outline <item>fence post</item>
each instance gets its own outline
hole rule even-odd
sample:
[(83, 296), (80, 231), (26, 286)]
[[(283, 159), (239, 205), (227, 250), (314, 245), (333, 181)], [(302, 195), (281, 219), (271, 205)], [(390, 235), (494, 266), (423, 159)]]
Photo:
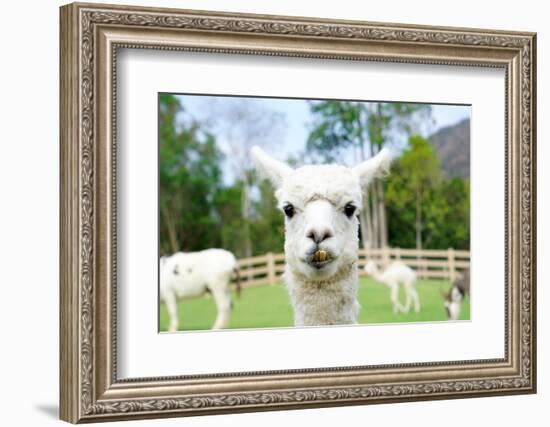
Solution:
[(449, 248), (447, 252), (448, 258), (449, 277), (452, 284), (453, 283), (454, 283), (456, 275), (455, 266), (455, 257), (454, 250), (453, 248)]
[(387, 246), (384, 246), (382, 249), (382, 257), (384, 269), (385, 267), (386, 269), (389, 263), (389, 251)]
[(372, 255), (369, 248), (362, 248), (359, 253), (361, 256), (362, 254), (365, 259), (365, 264), (371, 257), (372, 259)]
[(274, 256), (272, 252), (268, 252), (266, 255), (267, 261), (267, 267), (268, 283), (271, 285), (275, 284), (276, 280), (275, 261)]
[(399, 247), (398, 247), (394, 249), (395, 253), (395, 257), (397, 260), (401, 260), (401, 252)]

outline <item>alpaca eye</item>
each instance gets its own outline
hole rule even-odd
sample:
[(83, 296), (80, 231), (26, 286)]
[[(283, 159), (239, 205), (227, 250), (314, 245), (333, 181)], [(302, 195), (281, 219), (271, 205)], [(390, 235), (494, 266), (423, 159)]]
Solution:
[(283, 208), (283, 210), (285, 214), (289, 219), (292, 218), (295, 212), (294, 206), (290, 204), (286, 204)]
[(356, 208), (352, 203), (347, 203), (344, 208), (344, 212), (347, 217), (350, 219), (355, 212)]

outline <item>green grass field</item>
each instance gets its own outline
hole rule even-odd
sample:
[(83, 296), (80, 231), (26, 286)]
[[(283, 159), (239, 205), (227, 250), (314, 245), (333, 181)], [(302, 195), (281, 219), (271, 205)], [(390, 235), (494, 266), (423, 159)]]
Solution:
[[(367, 278), (361, 278), (359, 288), (359, 299), (361, 306), (358, 323), (365, 324), (400, 322), (441, 321), (446, 320), (446, 316), (440, 289), (448, 290), (450, 286), (449, 281), (435, 280), (418, 280), (417, 287), (422, 308), (418, 314), (412, 311), (406, 314), (393, 314), (387, 287)], [(293, 314), (288, 295), (284, 286), (280, 284), (243, 289), (240, 299), (233, 294), (233, 308), (230, 323), (232, 329), (241, 328), (286, 327), (293, 326)], [(179, 312), (180, 330), (199, 330), (210, 329), (214, 322), (216, 315), (216, 307), (213, 299), (210, 294), (199, 298), (179, 301)], [(160, 331), (167, 331), (168, 319), (165, 305), (161, 303), (160, 312)], [(470, 320), (470, 303), (468, 297), (463, 304), (460, 319), (465, 320)], [(400, 300), (404, 303), (404, 295), (400, 294)]]

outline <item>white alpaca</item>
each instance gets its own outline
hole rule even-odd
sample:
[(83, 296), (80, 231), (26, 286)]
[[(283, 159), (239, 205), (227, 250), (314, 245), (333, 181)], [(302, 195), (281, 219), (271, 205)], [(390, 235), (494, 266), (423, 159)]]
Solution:
[[(420, 303), (418, 294), (415, 286), (417, 278), (416, 273), (407, 265), (400, 261), (394, 261), (382, 272), (379, 271), (374, 261), (368, 261), (365, 266), (365, 270), (368, 275), (373, 277), (377, 281), (386, 285), (390, 290), (390, 298), (393, 308), (394, 313), (399, 312), (406, 313), (410, 311), (411, 303), (414, 303), (414, 308), (417, 313), (420, 311)], [(405, 292), (406, 299), (405, 306), (400, 303), (398, 296), (400, 283), (402, 284)]]
[(217, 308), (217, 317), (212, 329), (219, 329), (227, 327), (230, 318), (231, 306), (230, 282), (234, 273), (237, 278), (237, 294), (240, 294), (240, 286), (237, 261), (231, 252), (221, 249), (210, 249), (202, 251), (185, 253), (180, 252), (168, 257), (162, 257), (160, 265), (160, 297), (166, 304), (169, 317), (169, 331), (178, 331), (178, 308), (177, 303), (179, 299), (197, 297), (209, 292), (213, 295)]
[(356, 324), (359, 305), (357, 298), (358, 276), (357, 270), (358, 250), (358, 212), (363, 207), (362, 195), (370, 182), (377, 176), (387, 171), (391, 158), (388, 150), (383, 150), (376, 156), (352, 168), (335, 165), (323, 165), (305, 166), (295, 169), (270, 157), (258, 147), (254, 147), (251, 153), (256, 167), (262, 176), (270, 180), (276, 190), (275, 194), (279, 205), (285, 214), (285, 270), (284, 277), (294, 310), (294, 322), (296, 326)]

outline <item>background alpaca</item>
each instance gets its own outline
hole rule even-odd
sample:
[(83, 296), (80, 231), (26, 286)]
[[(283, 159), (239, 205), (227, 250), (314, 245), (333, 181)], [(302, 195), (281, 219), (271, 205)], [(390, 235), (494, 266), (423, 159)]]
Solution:
[[(406, 313), (410, 311), (411, 303), (414, 303), (414, 308), (417, 313), (420, 311), (420, 303), (418, 294), (415, 286), (417, 277), (415, 271), (401, 261), (392, 261), (389, 265), (383, 272), (379, 271), (374, 261), (368, 261), (365, 267), (365, 271), (368, 275), (373, 277), (377, 281), (386, 285), (390, 290), (390, 298), (393, 308), (394, 313), (399, 312)], [(399, 284), (403, 285), (406, 298), (404, 307), (399, 301)]]
[(231, 303), (230, 282), (234, 273), (237, 278), (237, 295), (240, 295), (240, 286), (237, 261), (231, 252), (221, 249), (210, 249), (202, 251), (185, 253), (180, 252), (168, 257), (162, 257), (160, 264), (160, 297), (166, 303), (169, 319), (169, 326), (168, 331), (178, 331), (178, 299), (189, 298), (200, 296), (211, 291), (217, 307), (217, 317), (212, 329), (219, 329), (227, 327), (230, 319)]
[(449, 292), (447, 294), (443, 293), (444, 299), (444, 306), (449, 320), (457, 320), (460, 314), (462, 302), (464, 300), (465, 296), (469, 294), (470, 286), (470, 270), (466, 269), (455, 281)]
[(250, 151), (258, 172), (273, 183), (278, 204), (285, 214), (285, 270), (284, 277), (294, 310), (294, 323), (298, 326), (308, 325), (351, 324), (356, 323), (359, 306), (357, 299), (358, 276), (357, 271), (358, 249), (358, 213), (363, 205), (362, 195), (371, 181), (388, 170), (391, 160), (389, 151), (384, 149), (376, 156), (352, 168), (336, 165), (313, 165), (293, 169), (286, 164), (272, 158), (257, 146)]

